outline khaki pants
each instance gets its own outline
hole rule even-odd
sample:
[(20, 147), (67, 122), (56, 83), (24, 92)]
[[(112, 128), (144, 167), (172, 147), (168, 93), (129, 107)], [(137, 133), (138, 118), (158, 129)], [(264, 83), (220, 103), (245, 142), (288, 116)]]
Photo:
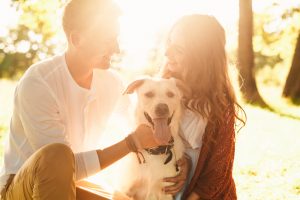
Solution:
[(13, 178), (6, 189), (2, 193), (1, 200), (75, 200), (76, 196), (75, 187), (75, 166), (74, 155), (70, 148), (63, 144), (50, 144), (40, 149), (29, 158)]

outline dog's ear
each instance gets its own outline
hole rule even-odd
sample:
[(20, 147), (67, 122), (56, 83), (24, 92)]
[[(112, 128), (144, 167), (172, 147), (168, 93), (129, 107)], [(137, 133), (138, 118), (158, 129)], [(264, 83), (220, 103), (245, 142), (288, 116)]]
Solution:
[(126, 89), (123, 93), (123, 95), (126, 94), (131, 94), (139, 87), (144, 83), (145, 79), (140, 79), (136, 80), (132, 82), (128, 85)]
[(176, 85), (182, 93), (183, 96), (189, 98), (192, 96), (192, 92), (191, 88), (188, 87), (182, 80), (174, 78), (170, 78), (173, 79), (175, 81)]

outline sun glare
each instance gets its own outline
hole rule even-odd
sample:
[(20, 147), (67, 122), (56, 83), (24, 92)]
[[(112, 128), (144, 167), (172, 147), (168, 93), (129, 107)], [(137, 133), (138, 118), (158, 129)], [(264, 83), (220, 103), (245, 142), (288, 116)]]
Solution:
[[(229, 0), (225, 1), (221, 0), (212, 0), (208, 1), (202, 0), (163, 0), (165, 1), (157, 0), (115, 0), (120, 6), (123, 12), (120, 22), (121, 27), (120, 42), (121, 48), (126, 52), (122, 59), (121, 67), (124, 67), (139, 71), (146, 67), (149, 60), (149, 55), (154, 48), (163, 48), (164, 42), (164, 38), (163, 38), (172, 24), (180, 17), (186, 14), (192, 14), (196, 13), (207, 14), (215, 16), (221, 23), (225, 27), (227, 34), (234, 38), (236, 35), (236, 26), (238, 18), (238, 2), (235, 0)], [(231, 46), (236, 46), (236, 42), (230, 42)]]

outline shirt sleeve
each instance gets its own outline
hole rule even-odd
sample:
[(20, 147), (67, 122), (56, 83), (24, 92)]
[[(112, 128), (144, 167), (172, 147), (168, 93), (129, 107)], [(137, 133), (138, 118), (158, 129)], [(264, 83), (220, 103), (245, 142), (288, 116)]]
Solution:
[(99, 162), (98, 155), (96, 150), (92, 150), (92, 151), (77, 153), (73, 156), (75, 156), (75, 174), (76, 180), (80, 180), (88, 177), (95, 174), (101, 170), (100, 164)]
[(36, 150), (47, 144), (54, 143), (62, 143), (70, 146), (67, 140), (65, 126), (61, 117), (61, 112), (59, 108), (58, 104), (50, 88), (41, 79), (34, 77), (26, 77), (19, 83), (15, 99), (15, 103), (18, 114), (25, 133), (28, 140), (33, 149)]

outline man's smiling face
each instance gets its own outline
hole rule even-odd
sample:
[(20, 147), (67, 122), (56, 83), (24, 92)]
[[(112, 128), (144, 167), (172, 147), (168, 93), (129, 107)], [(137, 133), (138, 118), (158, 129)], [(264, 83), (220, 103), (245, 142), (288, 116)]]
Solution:
[(119, 31), (119, 23), (117, 18), (112, 20), (108, 23), (100, 23), (88, 30), (81, 33), (82, 40), (80, 46), (78, 46), (78, 50), (82, 56), (93, 68), (104, 69), (108, 69), (110, 66), (111, 57), (115, 54), (120, 53), (118, 41)]

